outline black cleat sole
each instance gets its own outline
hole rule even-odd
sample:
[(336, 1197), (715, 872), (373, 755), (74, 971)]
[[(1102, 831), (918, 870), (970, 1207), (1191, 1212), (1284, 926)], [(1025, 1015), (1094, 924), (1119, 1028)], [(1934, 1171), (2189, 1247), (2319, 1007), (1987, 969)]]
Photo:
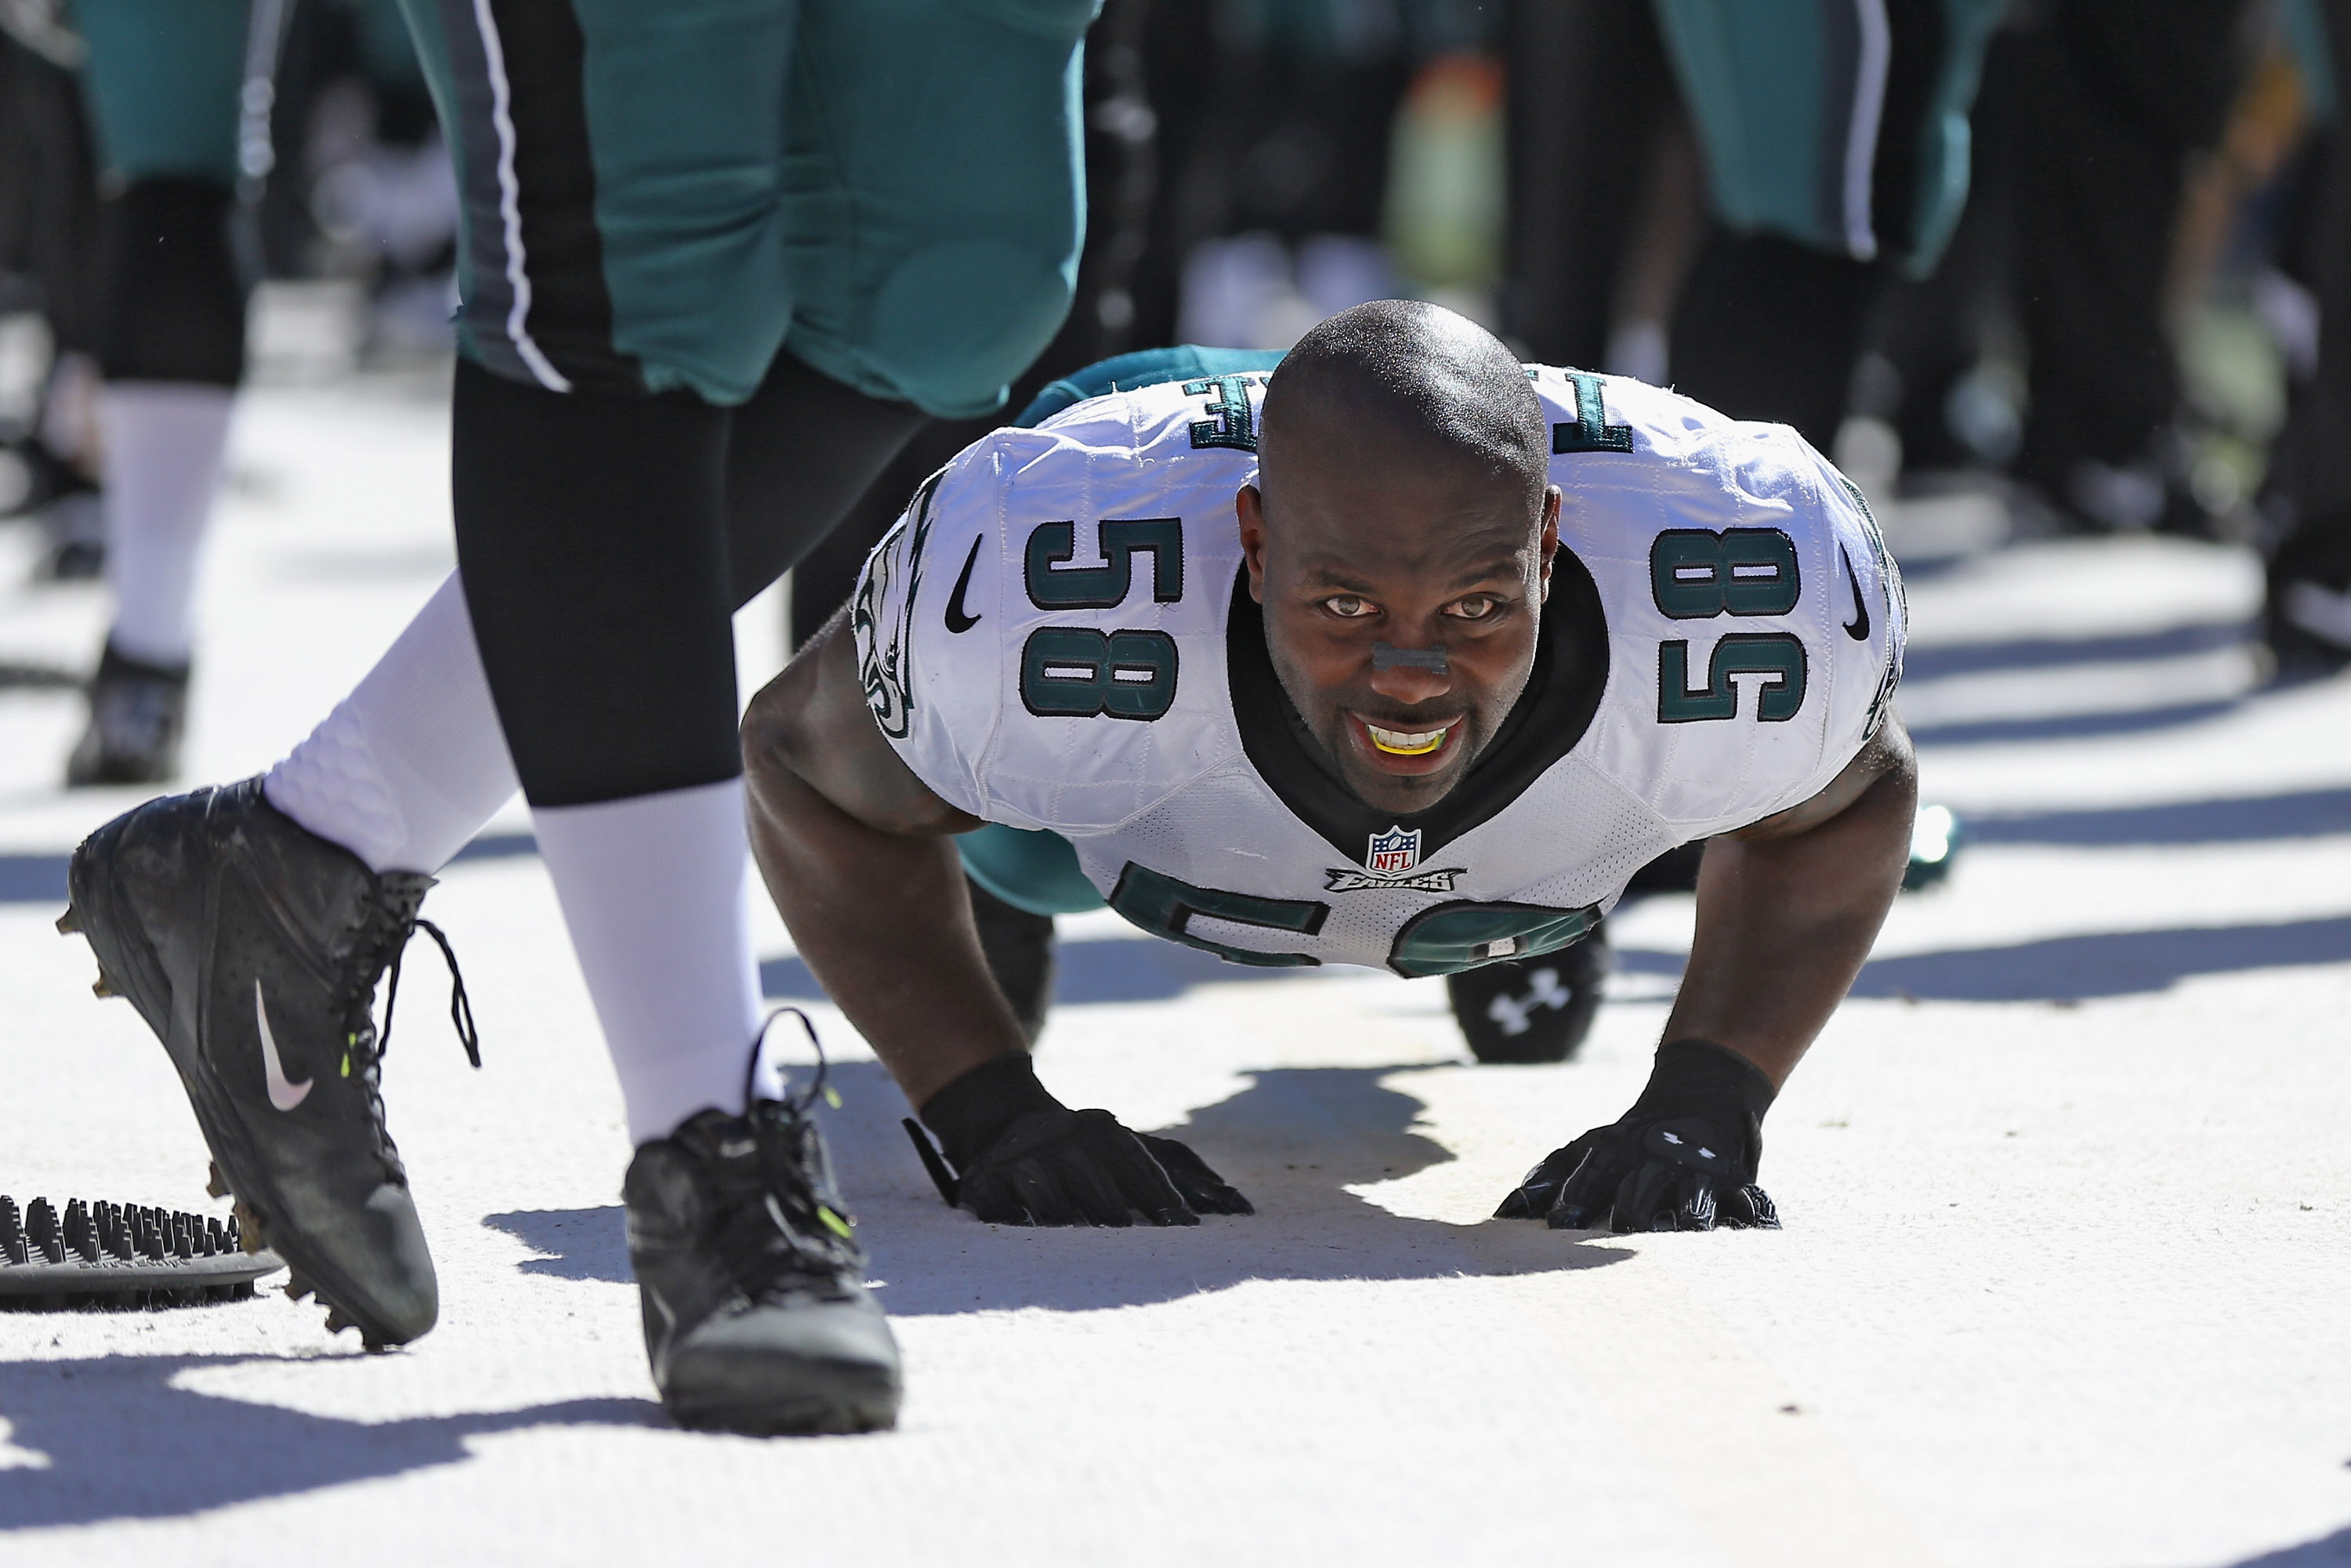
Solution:
[(804, 1387), (762, 1398), (756, 1390), (741, 1388), (714, 1389), (698, 1397), (670, 1393), (664, 1406), (680, 1427), (754, 1436), (808, 1436), (856, 1434), (895, 1428), (902, 1395), (894, 1380), (861, 1375), (839, 1378), (840, 1387), (814, 1392)]

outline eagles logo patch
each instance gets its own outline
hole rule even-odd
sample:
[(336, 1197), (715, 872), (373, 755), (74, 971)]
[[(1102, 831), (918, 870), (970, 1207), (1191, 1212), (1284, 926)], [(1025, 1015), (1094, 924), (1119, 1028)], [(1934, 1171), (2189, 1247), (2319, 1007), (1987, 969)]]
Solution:
[(861, 577), (852, 608), (852, 625), (860, 653), (860, 679), (869, 707), (885, 737), (904, 739), (910, 731), (913, 704), (909, 667), (913, 622), (925, 549), (931, 528), (931, 500), (945, 471), (934, 475), (917, 491), (906, 513), (872, 552)]

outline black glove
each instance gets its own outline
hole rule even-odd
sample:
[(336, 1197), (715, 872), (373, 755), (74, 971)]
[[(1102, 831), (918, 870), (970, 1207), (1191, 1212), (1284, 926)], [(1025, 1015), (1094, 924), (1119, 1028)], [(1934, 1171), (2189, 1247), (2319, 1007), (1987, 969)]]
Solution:
[(1760, 1122), (1776, 1092), (1767, 1078), (1746, 1059), (1710, 1042), (1687, 1039), (1661, 1046), (1650, 1081), (1630, 1111), (1615, 1124), (1590, 1131), (1539, 1163), (1496, 1210), (1498, 1218), (1543, 1218), (1552, 1228), (1593, 1228), (1605, 1215), (1614, 1232), (1780, 1227), (1771, 1199), (1754, 1183), (1761, 1155)]
[(1196, 1225), (1201, 1213), (1249, 1214), (1254, 1208), (1191, 1150), (1176, 1141), (1133, 1133), (1103, 1110), (1071, 1111), (1039, 1084), (1026, 1052), (992, 1059), (939, 1091), (921, 1108), (923, 1122), (936, 1134), (946, 1154), (943, 1161), (911, 1119), (906, 1128), (946, 1201), (989, 1223), (1126, 1227), (1138, 1216), (1161, 1227)]

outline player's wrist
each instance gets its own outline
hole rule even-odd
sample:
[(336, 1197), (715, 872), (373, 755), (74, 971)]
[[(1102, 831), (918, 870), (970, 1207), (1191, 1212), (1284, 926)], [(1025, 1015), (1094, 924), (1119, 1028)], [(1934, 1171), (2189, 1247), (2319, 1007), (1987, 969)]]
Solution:
[(935, 1092), (917, 1110), (922, 1123), (937, 1139), (948, 1160), (957, 1172), (967, 1171), (1011, 1124), (1038, 1111), (1062, 1109), (1061, 1103), (1040, 1084), (1035, 1074), (1033, 1060), (1024, 1050), (1001, 1054), (962, 1074)]
[(1637, 1116), (1698, 1115), (1719, 1124), (1724, 1131), (1745, 1134), (1751, 1145), (1760, 1141), (1760, 1124), (1778, 1092), (1768, 1076), (1748, 1059), (1724, 1046), (1701, 1039), (1685, 1038), (1667, 1041), (1658, 1048), (1650, 1078), (1628, 1114)]

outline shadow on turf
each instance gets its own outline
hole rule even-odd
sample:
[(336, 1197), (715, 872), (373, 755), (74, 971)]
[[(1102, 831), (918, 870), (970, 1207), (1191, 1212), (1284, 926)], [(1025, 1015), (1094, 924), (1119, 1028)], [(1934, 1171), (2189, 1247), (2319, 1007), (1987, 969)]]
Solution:
[[(2028, 671), (2054, 671), (2087, 664), (2111, 664), (2168, 660), (2242, 646), (2255, 638), (2252, 622), (2194, 623), (2148, 632), (2084, 638), (2023, 638), (1985, 643), (1913, 646), (1906, 655), (1905, 680), (1913, 685), (1945, 677)], [(2252, 693), (2239, 696), (2158, 706), (1912, 726), (1910, 735), (1919, 745), (1957, 746), (2090, 738), (2148, 733), (2200, 723), (2234, 710)]]
[(2228, 1568), (2326, 1568), (2330, 1565), (2351, 1565), (2351, 1527), (2325, 1538), (2302, 1543), (2230, 1564)]
[[(2163, 991), (2185, 977), (2271, 967), (2311, 966), (2351, 962), (2351, 916), (2267, 924), (2077, 935), (2003, 946), (1924, 953), (1876, 958), (1865, 965), (1849, 994), (1855, 997), (1893, 999), (1986, 1001), (2074, 1001)], [(1682, 954), (1619, 947), (1614, 956), (1620, 970), (1678, 977), (1685, 963)]]
[(667, 1427), (659, 1406), (651, 1400), (590, 1398), (506, 1410), (374, 1422), (353, 1421), (197, 1392), (174, 1384), (180, 1374), (193, 1368), (296, 1357), (109, 1355), (83, 1360), (13, 1362), (0, 1371), (0, 1412), (12, 1427), (8, 1440), (23, 1454), (16, 1468), (0, 1469), (0, 1531), (110, 1521), (169, 1518), (465, 1461), (470, 1438), (548, 1426)]
[[(1424, 1105), (1389, 1082), (1421, 1068), (1281, 1069), (1255, 1073), (1244, 1092), (1161, 1131), (1187, 1143), (1256, 1204), (1254, 1217), (1206, 1219), (1198, 1228), (1112, 1230), (988, 1227), (940, 1203), (898, 1124), (904, 1103), (877, 1063), (845, 1063), (831, 1070), (844, 1103), (826, 1123), (845, 1195), (860, 1216), (883, 1302), (895, 1316), (915, 1316), (1029, 1308), (1078, 1311), (1163, 1302), (1258, 1281), (1417, 1280), (1534, 1274), (1604, 1265), (1631, 1255), (1603, 1238), (1551, 1231), (1539, 1224), (1465, 1215), (1463, 1223), (1399, 1217), (1345, 1188), (1405, 1177), (1454, 1156), (1414, 1128)], [(546, 1255), (522, 1263), (523, 1271), (623, 1283), (630, 1279), (620, 1211), (615, 1207), (495, 1214), (485, 1221)], [(1485, 1071), (1554, 1075), (1559, 1068), (1499, 1068)], [(1583, 1129), (1562, 1123), (1562, 1141)]]

